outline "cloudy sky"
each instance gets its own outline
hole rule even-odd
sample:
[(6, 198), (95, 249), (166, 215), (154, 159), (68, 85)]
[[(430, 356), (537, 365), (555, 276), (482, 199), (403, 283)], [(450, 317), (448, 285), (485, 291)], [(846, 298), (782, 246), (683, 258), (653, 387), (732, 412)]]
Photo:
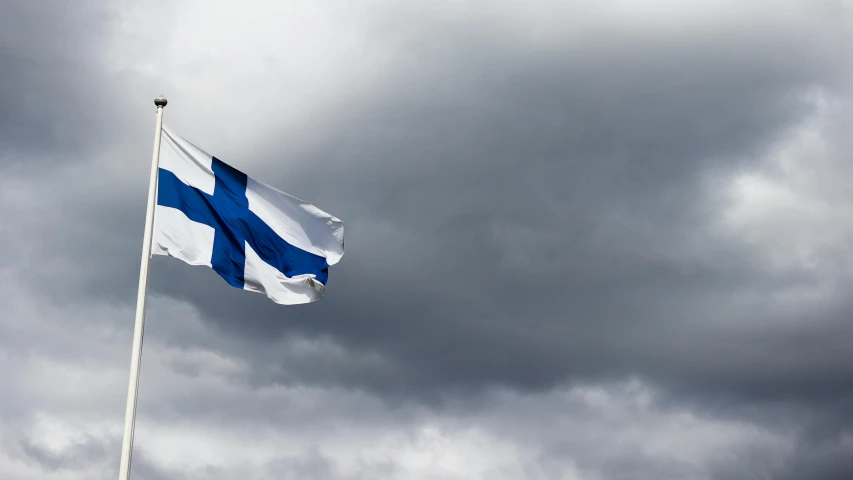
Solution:
[(113, 479), (118, 467), (154, 117), (153, 97), (166, 95), (165, 124), (245, 173), (329, 211), (346, 222), (347, 254), (332, 270), (325, 300), (289, 308), (229, 286), (210, 270), (157, 256), (152, 265), (133, 467), (133, 479), (452, 480), (853, 479), (853, 293), (853, 0), (460, 1), (398, 2), (1, 0), (0, 17), (0, 478), (16, 480)]

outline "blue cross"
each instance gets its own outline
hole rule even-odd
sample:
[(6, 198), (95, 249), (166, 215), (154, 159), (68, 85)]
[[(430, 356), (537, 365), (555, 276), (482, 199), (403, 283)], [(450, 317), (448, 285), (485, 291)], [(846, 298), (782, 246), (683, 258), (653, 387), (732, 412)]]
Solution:
[(211, 165), (216, 179), (213, 196), (183, 183), (170, 171), (159, 168), (158, 205), (179, 209), (192, 221), (208, 225), (215, 230), (211, 267), (231, 285), (238, 288), (244, 288), (245, 246), (246, 241), (262, 260), (289, 277), (302, 274), (316, 274), (316, 280), (326, 285), (328, 278), (328, 264), (325, 258), (303, 250), (291, 245), (276, 234), (268, 225), (249, 209), (246, 191), (248, 179), (246, 175), (214, 157)]

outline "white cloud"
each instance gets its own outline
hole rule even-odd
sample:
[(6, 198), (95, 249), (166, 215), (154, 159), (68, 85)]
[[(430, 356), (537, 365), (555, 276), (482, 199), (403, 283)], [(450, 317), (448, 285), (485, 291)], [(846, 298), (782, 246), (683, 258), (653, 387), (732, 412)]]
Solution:
[(848, 154), (851, 144), (844, 132), (851, 125), (849, 105), (821, 91), (809, 93), (815, 109), (813, 115), (786, 132), (763, 153), (756, 169), (726, 176), (719, 191), (725, 206), (720, 212), (719, 227), (730, 239), (751, 245), (753, 258), (769, 270), (780, 273), (796, 271), (806, 273), (811, 282), (777, 292), (777, 300), (791, 304), (825, 302), (837, 294), (840, 283), (848, 281), (853, 263), (853, 251), (849, 247), (849, 239), (853, 237), (853, 213), (848, 207), (848, 187), (853, 178), (853, 169), (849, 168)]
[[(391, 408), (380, 398), (360, 391), (316, 386), (279, 385), (258, 389), (243, 381), (247, 366), (227, 353), (198, 345), (178, 348), (167, 337), (174, 331), (194, 331), (202, 338), (211, 333), (195, 314), (176, 302), (154, 298), (145, 345), (136, 440), (136, 459), (141, 467), (180, 475), (222, 479), (239, 471), (244, 478), (274, 478), (284, 465), (316, 455), (336, 478), (359, 478), (372, 470), (377, 478), (422, 479), (607, 479), (607, 464), (635, 459), (678, 463), (699, 476), (715, 463), (746, 448), (764, 449), (781, 456), (789, 449), (789, 438), (754, 425), (703, 417), (683, 408), (660, 406), (653, 389), (637, 381), (618, 384), (561, 387), (534, 395), (497, 390), (468, 404), (450, 399), (445, 409), (407, 404)], [(131, 313), (128, 309), (72, 304), (61, 309), (36, 301), (6, 278), (0, 284), (5, 308), (1, 323), (0, 357), (4, 358), (3, 407), (0, 411), (0, 470), (17, 478), (68, 479), (112, 478), (117, 459), (126, 380)], [(305, 340), (281, 345), (295, 350), (294, 355), (314, 355), (322, 343), (309, 348)], [(313, 478), (307, 473), (294, 473), (290, 478)]]

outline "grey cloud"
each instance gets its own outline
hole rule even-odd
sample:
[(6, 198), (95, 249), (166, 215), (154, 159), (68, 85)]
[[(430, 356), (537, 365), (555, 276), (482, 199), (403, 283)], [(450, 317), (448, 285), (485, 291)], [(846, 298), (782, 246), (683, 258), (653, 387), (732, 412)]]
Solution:
[[(322, 307), (281, 312), (238, 293), (224, 292), (225, 302), (210, 301), (217, 281), (179, 266), (157, 264), (157, 288), (164, 293), (179, 291), (235, 335), (267, 336), (270, 330), (329, 336), (357, 350), (368, 349), (399, 363), (405, 374), (384, 380), (399, 391), (494, 381), (539, 388), (573, 375), (639, 372), (701, 383), (739, 373), (752, 356), (766, 373), (766, 364), (778, 365), (774, 349), (797, 338), (798, 331), (774, 331), (766, 352), (750, 352), (749, 346), (766, 333), (714, 327), (714, 317), (745, 314), (729, 306), (731, 295), (745, 288), (761, 294), (781, 284), (803, 282), (799, 273), (768, 277), (747, 247), (710, 236), (708, 195), (699, 183), (707, 171), (753, 168), (760, 151), (813, 111), (799, 96), (813, 87), (835, 88), (842, 75), (828, 52), (842, 37), (818, 41), (773, 31), (753, 40), (746, 31), (698, 43), (605, 45), (591, 61), (570, 49), (542, 52), (501, 38), (496, 32), (467, 32), (446, 27), (429, 42), (409, 39), (416, 47), (406, 53), (414, 59), (405, 74), (388, 73), (387, 84), (329, 114), (332, 119), (300, 152), (313, 161), (279, 175), (274, 148), (264, 156), (267, 174), (279, 185), (348, 219), (348, 257), (333, 273), (329, 294)], [(196, 292), (188, 292), (187, 283), (204, 285)], [(693, 360), (673, 365), (671, 360), (687, 356)], [(728, 348), (736, 358), (718, 358)], [(307, 370), (303, 377), (315, 379), (318, 372)], [(438, 27), (427, 23), (424, 36)]]
[(107, 449), (105, 445), (96, 439), (89, 439), (86, 441), (74, 444), (59, 453), (52, 452), (31, 442), (30, 440), (25, 439), (20, 442), (19, 446), (25, 456), (36, 462), (44, 468), (50, 470), (56, 470), (73, 469), (82, 465), (101, 461), (106, 458)]
[(130, 112), (142, 112), (143, 101), (138, 103), (126, 95), (128, 91), (138, 87), (146, 80), (113, 69), (105, 59), (110, 47), (109, 38), (116, 19), (115, 9), (95, 2), (82, 1), (54, 2), (32, 2), (14, 0), (4, 3), (0, 29), (0, 56), (4, 65), (0, 88), (0, 102), (4, 106), (0, 118), (0, 143), (3, 163), (28, 171), (39, 170), (46, 165), (55, 168), (97, 154), (105, 147), (127, 137), (119, 136), (122, 127), (132, 125), (136, 119)]
[[(229, 287), (208, 270), (157, 257), (152, 266), (152, 336), (179, 350), (210, 349), (249, 366), (237, 382), (257, 390), (282, 384), (365, 391), (390, 405), (422, 404), (440, 411), (460, 398), (487, 405), (489, 388), (501, 385), (540, 396), (567, 382), (609, 382), (635, 375), (667, 394), (661, 403), (682, 406), (720, 420), (783, 427), (800, 441), (785, 462), (762, 467), (783, 454), (762, 446), (716, 464), (712, 478), (839, 478), (849, 471), (851, 382), (849, 303), (842, 293), (851, 282), (844, 271), (772, 267), (764, 259), (766, 248), (720, 232), (720, 180), (741, 172), (765, 172), (768, 150), (819, 111), (809, 94), (819, 91), (833, 98), (849, 98), (845, 48), (852, 38), (836, 15), (804, 6), (800, 21), (769, 12), (751, 25), (681, 36), (633, 34), (605, 24), (587, 26), (574, 41), (535, 42), (532, 25), (494, 12), (457, 24), (428, 10), (393, 8), (372, 18), (368, 51), (389, 61), (353, 79), (351, 90), (307, 113), (302, 127), (260, 115), (251, 122), (288, 135), (245, 146), (238, 138), (208, 138), (182, 106), (209, 102), (180, 84), (165, 114), (175, 129), (195, 132), (194, 143), (225, 146), (218, 156), (264, 181), (312, 202), (346, 220), (348, 253), (332, 271), (327, 298), (314, 306), (283, 308)], [(23, 116), (0, 118), (5, 170), (23, 190), (9, 193), (0, 207), (5, 232), (20, 228), (27, 238), (5, 235), (0, 246), (27, 254), (0, 257), (2, 269), (27, 273), (21, 284), (43, 302), (57, 305), (98, 304), (129, 308), (135, 296), (151, 120), (150, 99), (169, 83), (134, 71), (111, 72), (102, 53), (120, 17), (119, 11), (81, 3), (78, 9), (22, 2), (3, 6), (2, 53), (12, 73), (3, 79), (0, 101)], [(691, 462), (627, 454), (588, 468), (611, 478), (672, 478), (701, 474)], [(240, 396), (190, 391), (151, 415), (174, 419), (188, 411), (223, 412)], [(820, 303), (778, 307), (774, 292), (817, 285), (829, 277), (838, 291)], [(270, 471), (335, 478), (336, 468), (320, 455), (270, 466)], [(85, 171), (108, 158), (127, 163), (106, 179), (88, 178)], [(187, 302), (200, 317), (203, 328), (183, 325), (169, 302)], [(168, 366), (191, 377), (205, 368), (185, 358)], [(64, 462), (29, 445), (24, 451), (52, 466)], [(845, 255), (838, 247), (820, 253), (825, 265)], [(314, 349), (300, 350), (287, 340), (316, 342)], [(850, 171), (840, 162), (829, 176), (848, 177)], [(270, 103), (283, 102), (270, 78)], [(551, 453), (556, 464), (568, 454), (555, 447)], [(152, 465), (144, 477), (167, 476)], [(391, 478), (405, 474), (388, 470), (375, 475)], [(203, 118), (205, 126), (228, 121)]]

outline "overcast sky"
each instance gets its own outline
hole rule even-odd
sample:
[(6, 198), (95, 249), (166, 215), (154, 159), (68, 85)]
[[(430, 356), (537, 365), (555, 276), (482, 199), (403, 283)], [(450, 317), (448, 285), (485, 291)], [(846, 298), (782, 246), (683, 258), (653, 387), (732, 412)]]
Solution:
[(114, 479), (118, 468), (156, 98), (166, 95), (165, 123), (186, 138), (251, 176), (295, 195), (344, 220), (347, 252), (331, 272), (325, 299), (315, 304), (286, 307), (229, 286), (211, 270), (159, 256), (152, 262), (132, 479), (449, 480), (749, 480), (847, 480), (853, 477), (853, 30), (853, 0), (459, 1), (152, 1), (0, 0), (0, 477), (13, 480)]

